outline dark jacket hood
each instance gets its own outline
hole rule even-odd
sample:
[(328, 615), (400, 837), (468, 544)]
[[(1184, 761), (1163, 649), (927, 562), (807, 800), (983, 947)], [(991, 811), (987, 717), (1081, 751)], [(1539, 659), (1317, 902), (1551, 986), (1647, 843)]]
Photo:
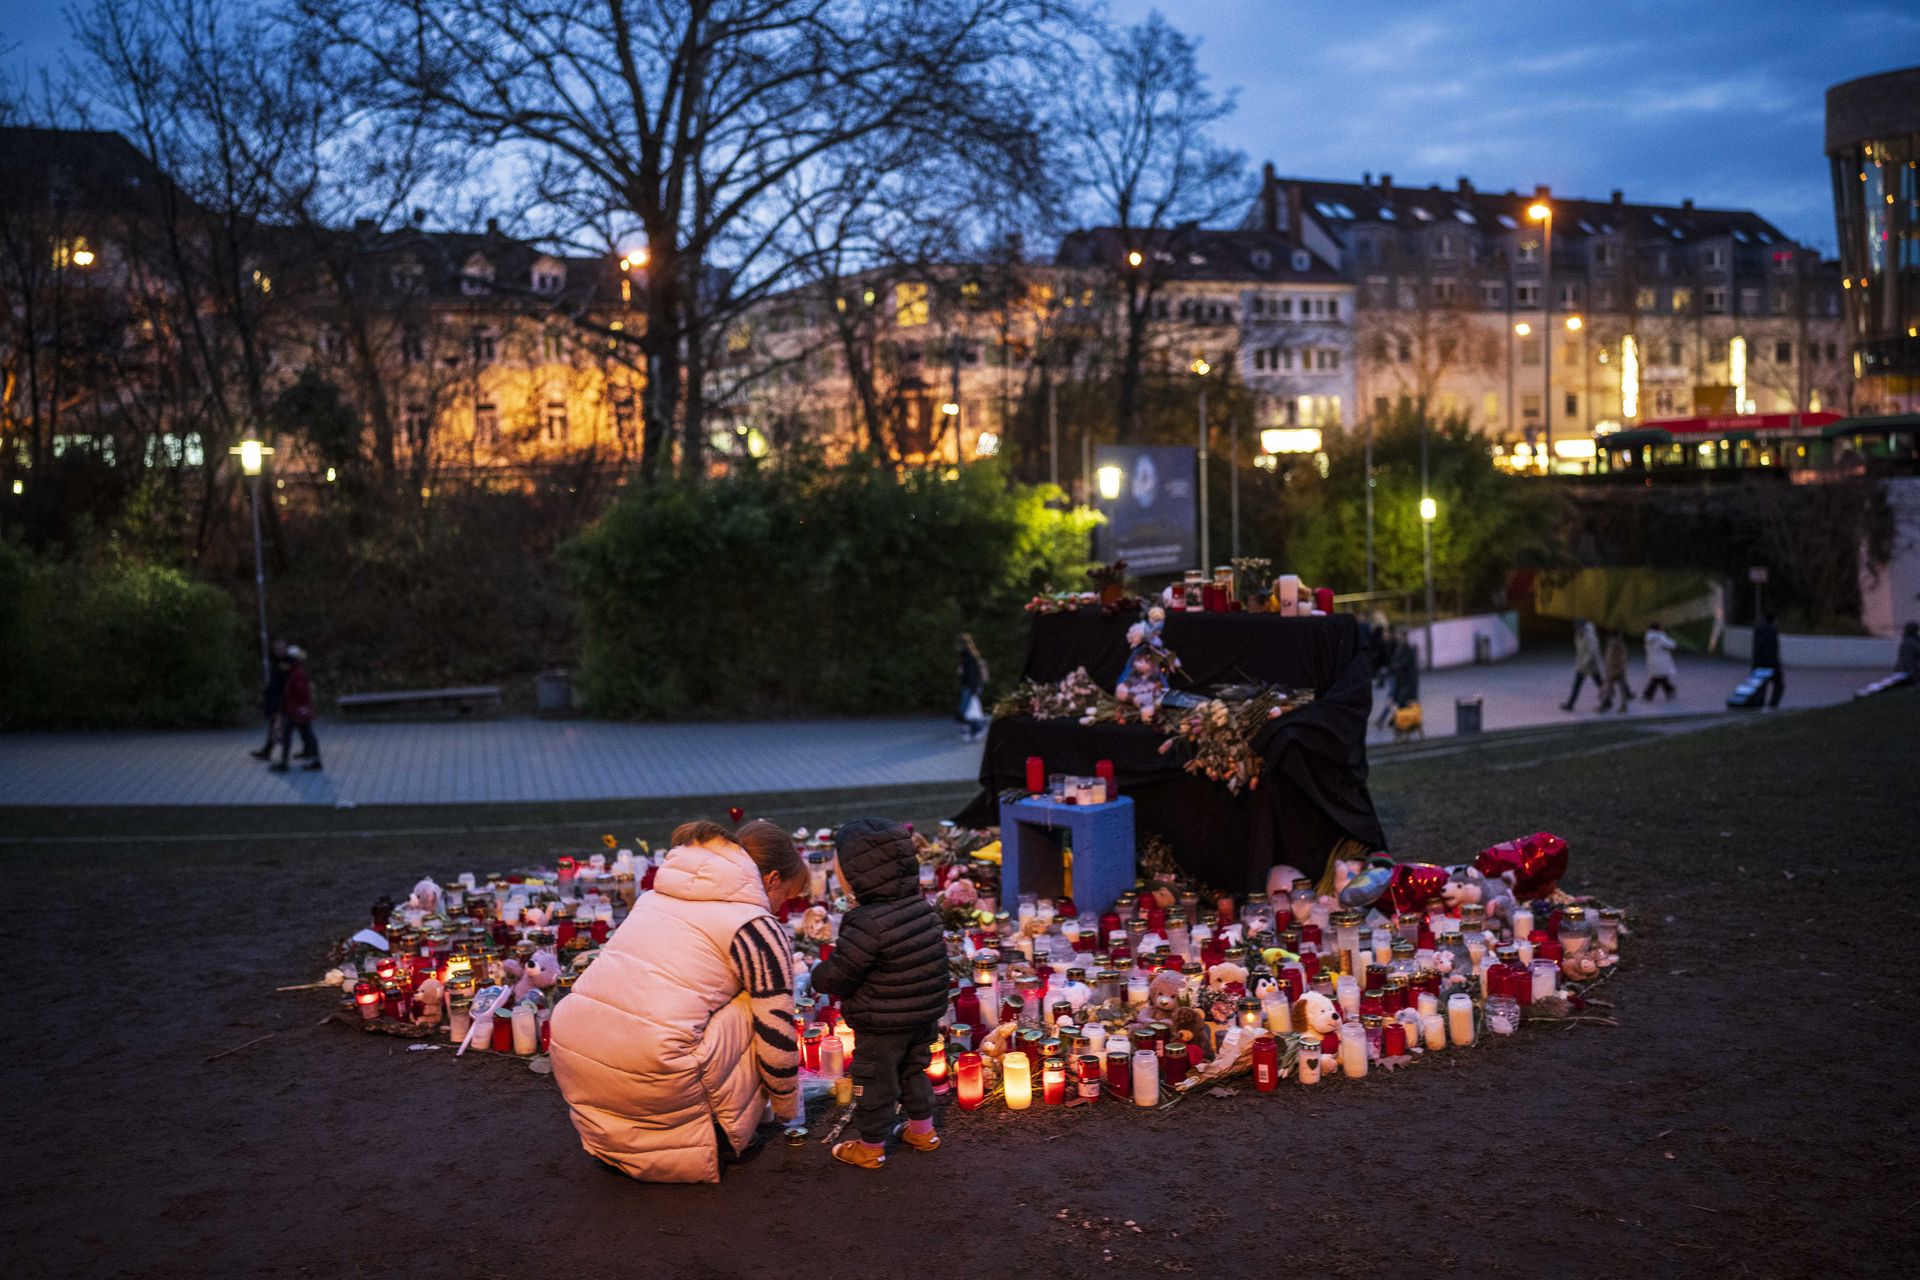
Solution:
[(842, 874), (859, 904), (895, 901), (919, 894), (918, 861), (911, 833), (901, 824), (878, 818), (861, 818), (843, 825), (835, 832), (835, 845)]

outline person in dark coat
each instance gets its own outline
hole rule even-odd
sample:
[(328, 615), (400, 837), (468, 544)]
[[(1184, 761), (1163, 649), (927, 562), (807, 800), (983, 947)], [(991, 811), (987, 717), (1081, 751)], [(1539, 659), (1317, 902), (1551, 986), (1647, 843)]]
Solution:
[(970, 634), (962, 632), (957, 641), (957, 671), (960, 687), (956, 717), (964, 726), (963, 733), (969, 742), (976, 740), (984, 733), (988, 720), (984, 710), (984, 697), (989, 668)]
[(267, 725), (266, 741), (261, 748), (250, 753), (255, 759), (269, 760), (280, 730), (279, 719), (286, 678), (284, 659), (287, 646), (285, 640), (275, 639), (271, 645), (268, 677), (263, 687), (261, 706)]
[(1752, 641), (1752, 666), (1754, 670), (1768, 669), (1772, 672), (1767, 682), (1771, 687), (1762, 689), (1762, 696), (1766, 697), (1766, 710), (1779, 706), (1784, 690), (1784, 679), (1780, 657), (1780, 642), (1775, 616), (1768, 611), (1754, 630)]
[(305, 760), (304, 768), (310, 772), (323, 768), (312, 723), (314, 710), (311, 682), (304, 665), (304, 651), (297, 645), (288, 645), (282, 659), (285, 675), (281, 704), (280, 760), (268, 766), (273, 772), (288, 772), (288, 754), (292, 732), (297, 731), (301, 738), (302, 750), (295, 758)]
[[(841, 999), (843, 1014), (856, 1036), (851, 1073), (856, 1099), (855, 1122), (861, 1140), (838, 1143), (831, 1149), (834, 1158), (866, 1169), (885, 1165), (885, 1143), (891, 1135), (920, 1151), (936, 1150), (940, 1140), (933, 1127), (934, 1094), (925, 1072), (948, 1004), (949, 970), (941, 918), (919, 889), (919, 864), (911, 833), (895, 822), (863, 817), (836, 830), (836, 875), (858, 904), (843, 917), (832, 953), (812, 971), (812, 988)], [(896, 1122), (903, 1109), (906, 1123)]]
[(1396, 710), (1417, 703), (1419, 699), (1419, 651), (1408, 641), (1401, 639), (1396, 642), (1387, 666), (1387, 703), (1377, 723), (1384, 728)]
[(1910, 621), (1905, 624), (1898, 650), (1897, 670), (1911, 682), (1920, 683), (1920, 622)]

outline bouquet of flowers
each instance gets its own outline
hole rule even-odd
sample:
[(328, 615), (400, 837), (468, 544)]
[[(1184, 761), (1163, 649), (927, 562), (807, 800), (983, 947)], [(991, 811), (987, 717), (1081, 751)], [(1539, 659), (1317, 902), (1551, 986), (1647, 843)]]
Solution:
[(1256, 788), (1263, 760), (1253, 747), (1254, 736), (1270, 721), (1311, 701), (1311, 694), (1287, 690), (1278, 686), (1234, 686), (1164, 725), (1170, 735), (1159, 751), (1165, 755), (1178, 743), (1185, 743), (1191, 752), (1185, 770), (1225, 784), (1231, 792)]

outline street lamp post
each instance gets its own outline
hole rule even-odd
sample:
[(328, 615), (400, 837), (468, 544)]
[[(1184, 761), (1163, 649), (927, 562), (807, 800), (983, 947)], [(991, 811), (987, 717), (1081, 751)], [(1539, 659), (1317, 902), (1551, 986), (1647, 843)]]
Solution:
[(1427, 669), (1432, 671), (1434, 663), (1433, 635), (1435, 618), (1434, 587), (1432, 557), (1431, 526), (1437, 514), (1436, 504), (1431, 497), (1423, 495), (1419, 507), (1423, 537), (1423, 562), (1425, 586), (1426, 625), (1425, 632), (1425, 657)]
[(1200, 507), (1200, 537), (1201, 567), (1210, 572), (1212, 565), (1210, 550), (1210, 505), (1208, 475), (1209, 452), (1208, 445), (1206, 377), (1212, 368), (1205, 359), (1197, 357), (1189, 367), (1199, 381), (1197, 398), (1198, 472)]
[(1528, 218), (1543, 223), (1542, 298), (1544, 310), (1543, 338), (1543, 409), (1544, 455), (1547, 459), (1547, 470), (1552, 469), (1553, 444), (1552, 431), (1553, 409), (1551, 382), (1552, 350), (1552, 313), (1553, 309), (1551, 244), (1552, 238), (1552, 207), (1543, 199), (1537, 199), (1528, 209)]
[(243, 471), (249, 481), (260, 652), (263, 686), (269, 682), (271, 674), (266, 604), (265, 597), (263, 544), (260, 510), (260, 483), (265, 455), (274, 451), (257, 440), (247, 439), (228, 451), (239, 456)]

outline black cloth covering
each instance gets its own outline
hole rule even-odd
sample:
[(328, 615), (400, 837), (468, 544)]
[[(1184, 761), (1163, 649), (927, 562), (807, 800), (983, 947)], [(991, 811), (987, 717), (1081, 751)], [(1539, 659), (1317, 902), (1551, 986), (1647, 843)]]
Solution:
[[(1270, 722), (1253, 741), (1264, 762), (1257, 788), (1234, 795), (1225, 785), (1185, 771), (1185, 746), (1159, 751), (1167, 736), (1145, 724), (1083, 726), (1073, 719), (1002, 718), (991, 727), (981, 765), (982, 792), (955, 820), (976, 827), (998, 823), (997, 796), (1006, 789), (1024, 789), (1026, 759), (1038, 755), (1050, 773), (1092, 775), (1097, 760), (1112, 760), (1120, 791), (1134, 800), (1138, 835), (1163, 837), (1182, 866), (1204, 883), (1228, 891), (1261, 892), (1268, 869), (1282, 861), (1318, 877), (1337, 843), (1349, 838), (1375, 850), (1387, 846), (1367, 787), (1366, 728), (1372, 702), (1372, 664), (1363, 627), (1351, 614), (1304, 619), (1261, 613), (1192, 614), (1169, 612), (1163, 635), (1182, 664), (1173, 687), (1200, 692), (1234, 682), (1272, 683), (1315, 691), (1313, 703)], [(1025, 672), (1027, 679), (1055, 683), (1082, 665), (1103, 689), (1116, 685), (1129, 651), (1125, 632), (1141, 616), (1134, 608), (1107, 614), (1091, 609), (1035, 617)]]

